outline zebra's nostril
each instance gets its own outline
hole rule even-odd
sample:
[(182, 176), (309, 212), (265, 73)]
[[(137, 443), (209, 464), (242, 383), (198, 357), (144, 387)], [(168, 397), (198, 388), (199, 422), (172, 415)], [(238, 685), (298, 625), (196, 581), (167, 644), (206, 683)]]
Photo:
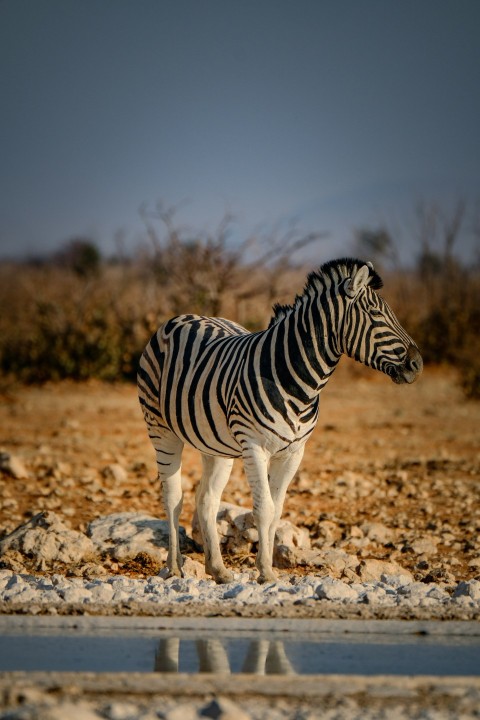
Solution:
[(414, 345), (410, 345), (407, 352), (407, 356), (405, 364), (406, 369), (412, 372), (420, 373), (423, 367), (423, 361), (419, 351)]

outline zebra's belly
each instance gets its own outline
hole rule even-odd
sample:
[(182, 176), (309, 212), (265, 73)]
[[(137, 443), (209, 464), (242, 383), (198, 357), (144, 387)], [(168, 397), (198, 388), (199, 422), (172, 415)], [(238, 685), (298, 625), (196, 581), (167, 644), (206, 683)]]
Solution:
[(243, 448), (247, 448), (250, 442), (262, 448), (269, 457), (297, 452), (306, 442), (311, 434), (311, 430), (289, 438), (280, 437), (268, 431), (258, 432), (258, 430), (247, 433), (242, 433), (242, 445), (235, 440), (235, 436), (229, 430), (219, 426), (215, 435), (205, 431), (200, 435), (191, 428), (180, 428), (174, 422), (170, 427), (175, 434), (187, 445), (201, 452), (202, 454), (221, 457), (238, 458), (242, 456)]
[(183, 412), (177, 407), (177, 413), (162, 413), (169, 428), (187, 445), (207, 455), (226, 457), (241, 457), (243, 450), (252, 444), (262, 447), (268, 456), (272, 456), (296, 452), (306, 442), (314, 428), (316, 423), (300, 424), (294, 429), (280, 422), (270, 428), (254, 423), (249, 427), (243, 417), (241, 423), (234, 417), (227, 418), (219, 405), (212, 407), (212, 403), (206, 404), (200, 402), (198, 392), (188, 408), (187, 395), (183, 399)]
[(231, 434), (222, 432), (224, 428), (218, 427), (215, 434), (205, 431), (200, 435), (191, 428), (186, 429), (184, 428), (172, 427), (172, 429), (179, 438), (187, 445), (199, 451), (203, 454), (220, 457), (236, 458), (242, 456), (242, 449)]
[(283, 439), (276, 437), (269, 437), (265, 439), (264, 446), (267, 453), (270, 457), (287, 455), (291, 453), (296, 453), (307, 441), (311, 434), (311, 430), (305, 433), (303, 428), (301, 433), (299, 431), (298, 435), (294, 436), (289, 439)]

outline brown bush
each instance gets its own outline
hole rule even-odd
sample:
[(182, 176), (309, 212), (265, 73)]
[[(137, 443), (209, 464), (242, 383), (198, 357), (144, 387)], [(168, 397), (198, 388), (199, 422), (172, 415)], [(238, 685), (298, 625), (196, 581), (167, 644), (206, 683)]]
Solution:
[[(163, 237), (150, 225), (151, 247), (142, 250), (134, 260), (95, 263), (95, 272), (79, 272), (75, 264), (58, 261), (58, 253), (44, 264), (0, 263), (0, 368), (2, 372), (24, 382), (36, 383), (64, 378), (117, 380), (134, 378), (139, 357), (150, 336), (166, 318), (185, 312), (226, 316), (254, 331), (267, 326), (273, 302), (290, 302), (303, 285), (307, 268), (293, 265), (293, 251), (321, 236), (303, 236), (290, 229), (281, 238), (251, 239), (234, 252), (227, 245), (228, 218), (211, 237), (182, 233), (174, 227), (171, 214), (159, 214), (167, 230)], [(385, 275), (385, 293), (401, 322), (418, 344), (426, 363), (448, 363), (458, 367), (461, 385), (469, 398), (480, 398), (480, 278), (478, 270), (463, 268), (451, 255), (427, 257), (424, 253), (414, 271), (398, 270)], [(260, 249), (254, 262), (245, 260), (245, 253), (256, 241)]]
[(453, 261), (445, 266), (440, 266), (435, 273), (425, 277), (419, 270), (407, 272), (396, 272), (391, 275), (386, 283), (386, 293), (400, 321), (406, 328), (417, 343), (426, 364), (448, 364), (459, 369), (459, 382), (468, 398), (480, 398), (480, 274), (477, 268), (468, 269)]
[(133, 376), (141, 347), (152, 332), (157, 320), (145, 301), (145, 287), (133, 272), (125, 273), (122, 268), (107, 268), (93, 278), (87, 279), (71, 271), (53, 266), (36, 267), (3, 265), (0, 269), (1, 304), (5, 310), (0, 317), (0, 365), (4, 373), (9, 373), (26, 382), (39, 382), (69, 378), (81, 380), (93, 377), (109, 380)]

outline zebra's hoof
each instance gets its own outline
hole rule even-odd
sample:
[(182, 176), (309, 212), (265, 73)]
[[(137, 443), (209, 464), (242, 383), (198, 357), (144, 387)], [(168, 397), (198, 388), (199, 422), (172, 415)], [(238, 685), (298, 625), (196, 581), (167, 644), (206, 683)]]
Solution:
[(263, 572), (260, 572), (257, 581), (259, 584), (263, 584), (271, 582), (277, 582), (278, 580), (277, 575), (272, 571), (267, 571)]
[(220, 571), (212, 573), (214, 579), (217, 584), (226, 584), (234, 580), (234, 573), (225, 568)]
[(164, 580), (175, 577), (181, 578), (185, 577), (183, 570), (178, 568), (174, 568), (164, 567), (159, 574)]

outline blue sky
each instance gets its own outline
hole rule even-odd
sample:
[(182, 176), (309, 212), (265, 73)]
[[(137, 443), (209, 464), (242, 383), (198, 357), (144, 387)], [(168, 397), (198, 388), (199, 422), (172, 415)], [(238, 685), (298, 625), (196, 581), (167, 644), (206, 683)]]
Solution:
[(480, 201), (480, 2), (473, 0), (0, 0), (0, 73), (2, 86), (0, 188), (0, 255), (48, 252), (72, 236), (91, 235), (107, 253), (114, 249), (113, 235), (122, 229), (127, 247), (133, 248), (143, 231), (137, 208), (144, 202), (152, 206), (159, 198), (171, 206), (186, 201), (178, 218), (198, 229), (215, 227), (227, 209), (236, 214), (238, 238), (262, 226), (296, 218), (301, 229), (328, 231), (331, 237), (319, 249), (319, 260), (345, 253), (355, 227), (392, 223), (401, 228), (402, 255), (407, 259), (416, 249), (409, 235), (409, 213), (418, 198), (439, 200), (448, 207), (461, 195), (473, 206)]

